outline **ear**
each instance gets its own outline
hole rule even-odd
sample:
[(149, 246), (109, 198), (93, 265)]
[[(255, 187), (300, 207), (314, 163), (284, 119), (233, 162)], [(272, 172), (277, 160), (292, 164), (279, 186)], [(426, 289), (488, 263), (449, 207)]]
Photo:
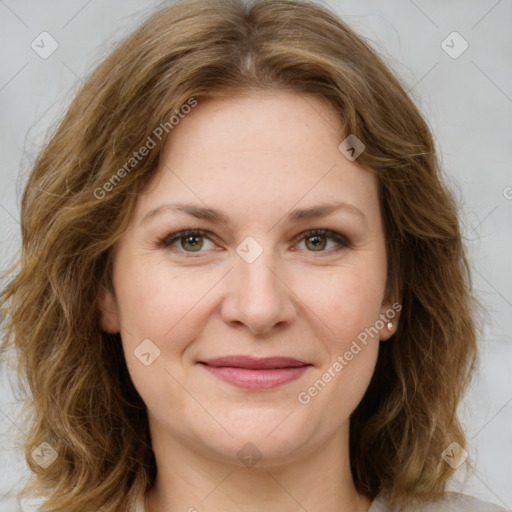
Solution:
[(390, 294), (390, 297), (386, 298), (382, 303), (379, 319), (383, 322), (381, 325), (379, 321), (379, 337), (380, 341), (387, 341), (390, 337), (396, 333), (398, 326), (400, 316), (400, 312), (402, 308), (401, 293), (397, 292)]
[(99, 327), (104, 331), (110, 334), (115, 334), (120, 332), (120, 326), (117, 307), (117, 302), (113, 292), (102, 287), (99, 293), (97, 303), (98, 301), (99, 317)]

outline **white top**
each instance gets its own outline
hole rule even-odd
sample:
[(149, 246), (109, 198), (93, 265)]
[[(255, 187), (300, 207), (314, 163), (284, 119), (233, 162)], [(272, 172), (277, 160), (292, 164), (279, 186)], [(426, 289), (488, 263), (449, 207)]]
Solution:
[[(512, 512), (492, 503), (480, 500), (471, 496), (459, 493), (451, 492), (447, 492), (442, 500), (438, 501), (431, 501), (418, 505), (409, 507), (407, 510), (411, 512)], [(371, 504), (367, 512), (390, 512), (382, 493), (380, 493)], [(143, 508), (140, 512), (145, 512)]]
[[(424, 503), (420, 506), (412, 507), (408, 509), (411, 512), (511, 512), (497, 505), (483, 501), (468, 495), (450, 492), (446, 493), (446, 497), (442, 501)], [(387, 507), (385, 499), (381, 492), (372, 502), (367, 512), (390, 512), (390, 509)], [(146, 512), (144, 506), (144, 501), (142, 496), (134, 512)]]

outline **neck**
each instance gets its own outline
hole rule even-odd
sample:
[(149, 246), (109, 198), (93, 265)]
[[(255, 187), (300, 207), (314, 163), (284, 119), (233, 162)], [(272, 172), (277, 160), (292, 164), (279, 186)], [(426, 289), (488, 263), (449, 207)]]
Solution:
[(205, 456), (197, 446), (188, 446), (164, 436), (156, 429), (152, 429), (152, 437), (157, 467), (156, 482), (146, 495), (146, 512), (171, 512), (180, 511), (197, 512), (202, 509), (211, 512), (238, 512), (241, 508), (247, 512), (259, 512), (263, 510), (286, 512), (305, 510), (312, 512), (367, 512), (371, 502), (369, 498), (357, 492), (351, 475), (348, 454), (348, 426), (344, 426), (326, 443), (294, 460), (283, 463), (263, 458), (251, 467), (242, 466), (239, 461), (223, 460)]

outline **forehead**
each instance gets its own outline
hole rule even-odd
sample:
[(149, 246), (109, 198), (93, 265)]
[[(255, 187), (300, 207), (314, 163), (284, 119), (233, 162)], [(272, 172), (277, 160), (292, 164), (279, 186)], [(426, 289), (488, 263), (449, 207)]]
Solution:
[(201, 101), (172, 131), (162, 154), (160, 165), (146, 193), (141, 197), (137, 208), (139, 217), (157, 203), (175, 199), (207, 204), (224, 210), (237, 207), (246, 214), (259, 212), (258, 208), (271, 209), (290, 208), (299, 201), (302, 206), (333, 200), (359, 203), (362, 208), (369, 208), (377, 199), (375, 177), (342, 154), (337, 148), (344, 137), (341, 120), (327, 101), (316, 96), (284, 92), (261, 92), (234, 97)]
[[(325, 145), (340, 138), (343, 130), (341, 120), (327, 100), (318, 96), (282, 91), (259, 91), (226, 98), (212, 98), (201, 100), (196, 108), (180, 122), (171, 133), (164, 154), (171, 151), (176, 155), (184, 145), (195, 144), (193, 139), (200, 140), (202, 144), (194, 148), (199, 152), (211, 151), (220, 144), (230, 153), (251, 152), (275, 152), (301, 154), (317, 154)], [(325, 144), (319, 145), (320, 139), (324, 139)]]

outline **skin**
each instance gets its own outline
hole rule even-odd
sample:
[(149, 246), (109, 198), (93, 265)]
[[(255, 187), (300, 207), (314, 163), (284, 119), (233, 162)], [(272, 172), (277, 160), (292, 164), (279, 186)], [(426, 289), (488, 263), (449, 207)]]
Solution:
[[(296, 398), (324, 374), (360, 334), (389, 310), (394, 300), (386, 296), (386, 249), (375, 176), (338, 151), (342, 127), (332, 108), (319, 98), (286, 92), (254, 92), (229, 98), (202, 101), (175, 127), (163, 153), (160, 166), (145, 193), (140, 196), (129, 228), (114, 248), (113, 293), (104, 290), (99, 298), (102, 330), (121, 333), (126, 362), (134, 384), (146, 404), (158, 473), (156, 483), (147, 495), (147, 510), (153, 512), (198, 510), (211, 512), (252, 511), (367, 511), (371, 500), (356, 492), (349, 467), (348, 442), (350, 415), (365, 394), (375, 367), (380, 342), (389, 338), (395, 330), (381, 329), (307, 405)], [(296, 357), (312, 364), (299, 379), (267, 391), (247, 391), (220, 380), (196, 362), (200, 360), (234, 354)], [(229, 224), (204, 220), (167, 208), (142, 220), (153, 208), (176, 201), (218, 209), (229, 217)], [(342, 200), (362, 211), (362, 216), (345, 207), (322, 217), (289, 222), (285, 217), (293, 210)], [(178, 239), (169, 247), (158, 246), (159, 238), (186, 229), (203, 229), (212, 233), (212, 238)], [(133, 353), (143, 339), (151, 339), (161, 354), (147, 367)], [(245, 237), (253, 237), (264, 251), (250, 264), (235, 251)], [(253, 466), (245, 465), (236, 454), (250, 441), (262, 456)], [(342, 245), (327, 236), (300, 235), (311, 228), (331, 229), (347, 238), (350, 245)]]

